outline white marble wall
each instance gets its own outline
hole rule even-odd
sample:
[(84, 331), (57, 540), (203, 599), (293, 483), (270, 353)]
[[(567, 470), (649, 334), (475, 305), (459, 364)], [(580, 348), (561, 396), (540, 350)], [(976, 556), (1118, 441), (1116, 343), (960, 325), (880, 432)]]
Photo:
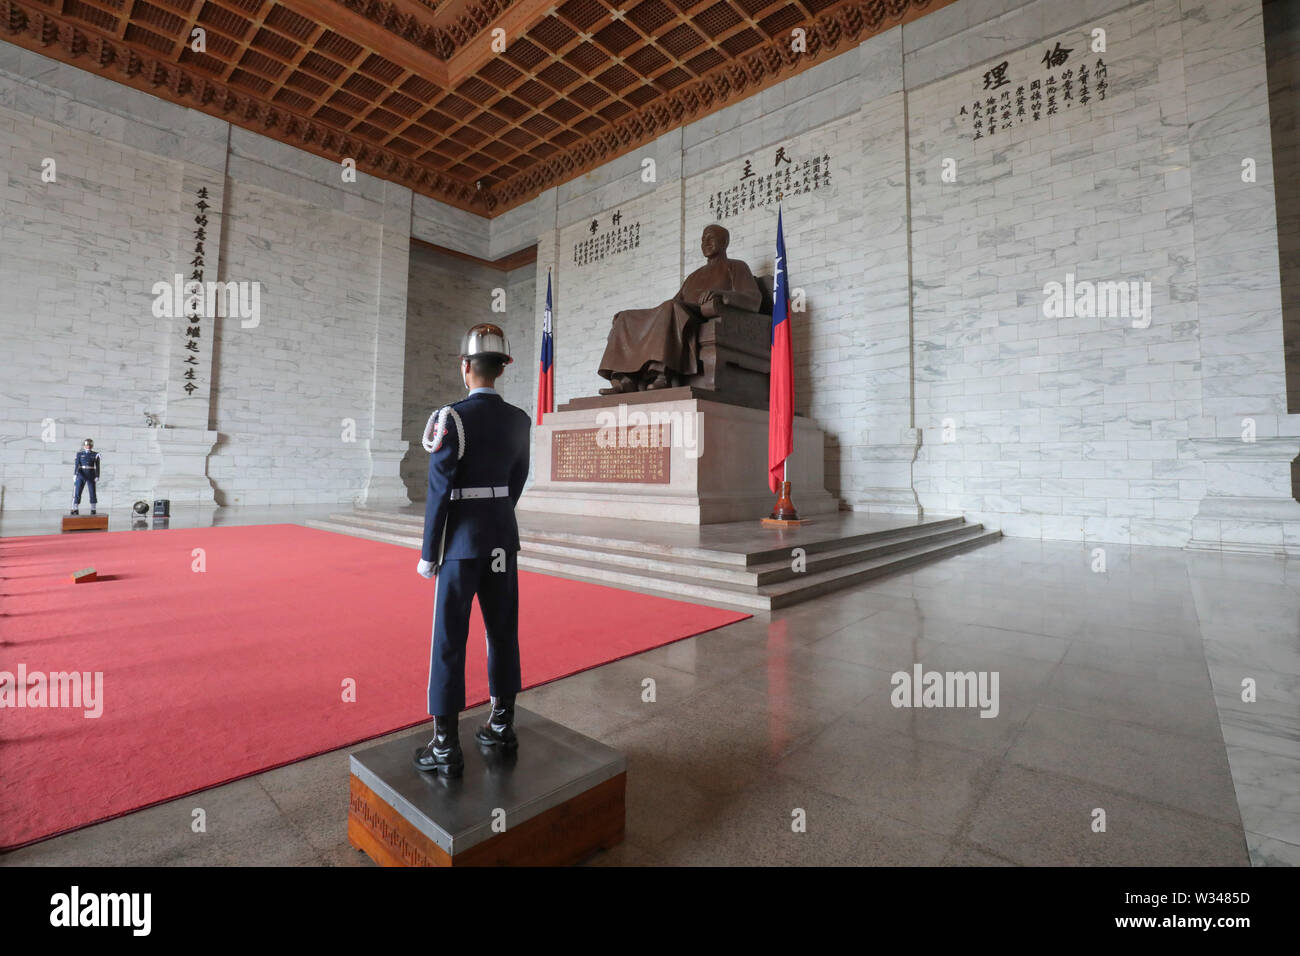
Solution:
[[(554, 324), (556, 359), (555, 398), (557, 406), (573, 397), (592, 394), (609, 383), (596, 375), (614, 314), (622, 309), (654, 306), (676, 294), (682, 280), (681, 181), (675, 182), (567, 225), (559, 231), (559, 261), (539, 265), (537, 290), (544, 301), (547, 264), (553, 266), (553, 281), (562, 291), (564, 307), (556, 306)], [(612, 216), (621, 213), (621, 225), (640, 224), (640, 246), (599, 261), (576, 267), (573, 262), (573, 246), (592, 237), (590, 224), (598, 223), (597, 237), (613, 228)]]
[(223, 279), (260, 282), (262, 316), (254, 329), (232, 319), (219, 322), (214, 355), (215, 390), (211, 414), (221, 436), (207, 463), (221, 505), (347, 502), (362, 490), (369, 469), (365, 439), (370, 430), (375, 294), (379, 278), (375, 251), (380, 239), (380, 226), (268, 190), (232, 181), (226, 193)]
[[(696, 249), (701, 228), (713, 220), (709, 199), (738, 181), (747, 161), (759, 176), (778, 170), (777, 148), (800, 164), (829, 156), (830, 184), (782, 197), (781, 205), (788, 283), (804, 297), (804, 310), (793, 314), (796, 410), (826, 427), (827, 488), (851, 505), (883, 507), (881, 486), (889, 482), (866, 453), (873, 443), (892, 450), (911, 426), (906, 247), (906, 187), (903, 149), (903, 96), (899, 91), (871, 98), (854, 114), (808, 131), (787, 136), (687, 178), (685, 185), (688, 269), (703, 263)], [(756, 275), (775, 275), (776, 201), (719, 220), (732, 233), (730, 255), (748, 262)], [(837, 94), (864, 97), (859, 77), (854, 77)], [(905, 497), (915, 509), (915, 497), (908, 491)]]
[[(402, 202), (369, 177), (342, 189), (333, 164), (0, 43), (0, 151), (21, 169), (54, 141), (71, 157), (94, 152), (98, 170), (52, 200), (35, 184), (8, 177), (0, 245), (23, 305), (0, 313), (6, 335), (39, 355), (38, 318), (110, 289), (99, 309), (128, 341), (155, 343), (158, 331), (139, 324), (122, 298), (140, 255), (170, 261), (183, 186), (198, 170), (226, 170), (230, 208), (251, 214), (229, 233), (221, 269), (264, 270), (273, 284), (308, 283), (289, 324), (333, 323), (340, 340), (311, 347), (281, 398), (264, 397), (260, 423), (247, 391), (266, 388), (275, 364), (223, 340), (230, 367), (216, 366), (208, 426), (218, 435), (211, 473), (219, 491), (345, 499), (373, 480), (377, 443), (360, 456), (341, 450), (338, 473), (316, 488), (268, 449), (278, 439), (321, 440), (326, 418), (353, 407), (403, 455), (443, 387), (429, 367), (471, 317), (433, 315), (444, 289), (490, 281), (463, 268), (435, 283), (410, 255), (408, 310), (420, 327), (410, 330), (377, 290), (403, 245), (402, 215), (412, 236), (491, 260), (537, 242), (537, 267), (490, 280), (504, 283), (517, 361), (503, 385), (509, 399), (534, 412), (536, 350), (549, 268), (555, 304), (557, 402), (600, 387), (594, 373), (614, 311), (665, 300), (694, 266), (710, 197), (751, 158), (758, 173), (781, 145), (791, 154), (831, 153), (834, 188), (786, 199), (786, 236), (792, 283), (806, 291), (808, 312), (795, 315), (797, 408), (825, 429), (828, 483), (846, 509), (965, 513), (1011, 535), (1265, 551), (1300, 550), (1300, 508), (1290, 496), (1290, 463), (1300, 446), (1300, 423), (1287, 407), (1275, 189), (1294, 189), (1294, 176), (1273, 169), (1273, 137), (1294, 127), (1269, 111), (1259, 0), (1209, 0), (1193, 7), (1170, 0), (959, 0), (487, 220), (417, 196)], [(132, 418), (165, 389), (166, 365), (123, 347), (117, 331), (111, 349), (137, 358), (106, 393), (73, 384), (82, 366), (11, 365), (3, 384), (4, 507), (58, 506), (63, 458), (38, 443), (32, 407), (45, 402), (57, 417), (105, 403), (84, 422), (135, 441)], [(997, 62), (1027, 78), (1058, 39), (1078, 64), (1097, 27), (1107, 30), (1108, 98), (976, 143), (955, 118)], [(1082, 279), (1150, 282), (1154, 321), (1140, 329), (1123, 317), (1045, 317), (1044, 282)], [(150, 186), (123, 199), (136, 250), (122, 253), (120, 221), (59, 220), (130, 170)], [(595, 219), (603, 232), (615, 211), (643, 226), (640, 249), (578, 268), (571, 253)], [(733, 254), (770, 273), (775, 244), (773, 207), (728, 218)], [(316, 414), (311, 368), (348, 378)], [(157, 453), (144, 435), (131, 478), (145, 492)], [(241, 441), (262, 470), (246, 482), (233, 464)], [(383, 233), (386, 266), (350, 256)], [(70, 323), (43, 347), (77, 357)], [(48, 248), (31, 264), (30, 237), (49, 228)], [(313, 424), (300, 436), (284, 423), (302, 414)], [(1245, 157), (1258, 164), (1255, 183), (1240, 179)], [(405, 368), (400, 410), (390, 380)], [(1242, 419), (1251, 419), (1258, 440), (1242, 442)], [(941, 179), (944, 159), (956, 161), (956, 181)], [(403, 480), (422, 468), (407, 452)], [(656, 161), (653, 181), (642, 176), (644, 159)]]
[[(1243, 0), (1222, 0), (1186, 11), (1182, 26), (1188, 112), (1191, 189), (1193, 194), (1203, 391), (1202, 419), (1195, 421), (1189, 450), (1204, 463), (1207, 491), (1193, 520), (1192, 548), (1300, 553), (1300, 506), (1292, 496), (1294, 461), (1300, 449), (1300, 416), (1288, 414), (1275, 189), (1263, 19), (1260, 4)], [(1253, 180), (1242, 173), (1246, 162), (1255, 164)]]
[(1269, 3), (1263, 10), (1267, 40), (1269, 92), (1275, 197), (1282, 285), (1283, 327), (1286, 352), (1287, 408), (1292, 415), (1300, 410), (1300, 2), (1290, 1)]
[[(1013, 112), (1017, 88), (1104, 61), (1109, 85), (1102, 101), (1092, 81), (1091, 102), (1068, 105), (1058, 93), (1058, 114), (1034, 121), (1026, 89), (1026, 118), (1013, 115), (1010, 129), (973, 139), (973, 120), (957, 115), (990, 95), (983, 88), (988, 62), (909, 92), (917, 420), (926, 437), (915, 469), (918, 496), (927, 511), (960, 511), (1014, 535), (1183, 545), (1205, 487), (1198, 461), (1188, 461), (1179, 447), (1199, 409), (1200, 374), (1185, 102), (1176, 3), (1147, 3), (1099, 18), (1006, 55)], [(1087, 281), (1149, 282), (1153, 317), (1146, 329), (1124, 316), (1045, 317), (1043, 287), (1068, 275)], [(1065, 66), (1051, 70), (1040, 59), (1057, 44), (1073, 51)], [(1107, 51), (1094, 54), (1089, 50), (1093, 28), (1106, 30)], [(956, 178), (942, 176), (946, 161)]]
[[(425, 498), (428, 458), (420, 442), (431, 411), (465, 396), (458, 359), (462, 336), (469, 327), (479, 322), (493, 322), (505, 329), (515, 360), (496, 384), (504, 399), (532, 413), (535, 402), (535, 363), (532, 322), (535, 274), (531, 265), (505, 272), (468, 260), (450, 256), (418, 244), (411, 245), (403, 407), (403, 440), (409, 443), (409, 451), (402, 463), (402, 477), (412, 501)], [(493, 301), (504, 301), (505, 312), (494, 311)], [(503, 299), (493, 296), (498, 288), (504, 292)]]
[[(838, 176), (833, 193), (793, 196), (786, 201), (786, 237), (792, 280), (808, 294), (808, 313), (795, 319), (797, 407), (827, 430), (828, 482), (847, 508), (868, 511), (962, 512), (1010, 535), (1144, 544), (1280, 551), (1300, 546), (1287, 464), (1300, 448), (1300, 426), (1285, 410), (1273, 192), (1260, 8), (1258, 0), (1216, 0), (1188, 9), (1173, 0), (998, 3), (962, 0), (681, 130), (550, 192), (536, 208), (540, 271), (556, 269), (557, 398), (588, 394), (601, 383), (591, 375), (614, 310), (654, 304), (672, 292), (672, 258), (682, 256), (677, 282), (694, 266), (698, 232), (708, 219), (707, 198), (749, 158), (770, 157), (776, 148), (831, 151)], [(1107, 96), (977, 143), (955, 117), (982, 92), (984, 72), (1006, 59), (1011, 77), (1047, 76), (1041, 57), (1059, 41), (1094, 70), (1093, 29), (1106, 30)], [(1046, 317), (1043, 287), (1068, 273), (1084, 280), (1150, 282), (1153, 322), (1143, 329), (1124, 316)], [(605, 222), (615, 209), (643, 217), (644, 253), (575, 269), (570, 249), (590, 218)], [(769, 206), (728, 220), (733, 254), (770, 273), (776, 212)], [(649, 186), (635, 174), (644, 156), (656, 158), (661, 176)], [(1259, 163), (1256, 184), (1241, 183), (1239, 162), (1248, 151)], [(1241, 442), (1242, 419), (1253, 421), (1259, 441)], [(946, 158), (956, 161), (956, 181), (940, 178)]]
[[(223, 504), (348, 502), (397, 480), (400, 403), (389, 403), (385, 391), (401, 374), (405, 318), (407, 241), (412, 221), (410, 191), (364, 175), (344, 184), (337, 164), (0, 42), (0, 156), (7, 174), (0, 186), (0, 284), (8, 294), (0, 318), (5, 360), (0, 369), (0, 508), (63, 508), (70, 498), (72, 457), (83, 437), (93, 436), (104, 457), (103, 507), (119, 509), (151, 496)], [(204, 378), (200, 392), (185, 396), (175, 353), (176, 321), (152, 316), (152, 285), (189, 271), (196, 184), (209, 185), (214, 205), (208, 230), (205, 280), (260, 282), (261, 317), (256, 329), (222, 318), (203, 326)], [(41, 182), (41, 165), (46, 156), (56, 161), (57, 181)], [(166, 428), (146, 428), (145, 413), (160, 415)], [(46, 419), (54, 420), (55, 442), (44, 441)], [(392, 275), (392, 257), (401, 257), (401, 275)], [(346, 434), (344, 419), (355, 421), (355, 434)]]
[[(152, 283), (172, 276), (183, 223), (176, 209), (183, 167), (84, 130), (66, 127), (0, 104), (0, 284), (4, 292), (0, 312), (0, 506), (11, 509), (66, 506), (71, 499), (73, 458), (85, 437), (93, 438), (103, 457), (103, 477), (98, 488), (102, 508), (148, 496), (161, 459), (144, 426), (144, 413), (164, 410), (164, 340), (173, 324), (152, 315)], [(42, 182), (42, 161), (54, 158), (56, 182)]]

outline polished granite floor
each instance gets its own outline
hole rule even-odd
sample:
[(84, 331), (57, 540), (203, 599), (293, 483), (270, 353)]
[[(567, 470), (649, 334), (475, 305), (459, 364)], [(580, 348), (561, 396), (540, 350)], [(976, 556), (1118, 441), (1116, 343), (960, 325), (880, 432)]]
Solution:
[[(992, 545), (603, 666), (523, 693), (520, 704), (623, 750), (629, 761), (627, 840), (591, 864), (1293, 865), (1300, 862), (1300, 563), (1273, 558), (1007, 538)], [(346, 843), (347, 748), (0, 855), (0, 864), (370, 864)], [(969, 708), (895, 708), (890, 676), (919, 662), (927, 670), (999, 673), (999, 715), (988, 720)], [(338, 507), (178, 510), (170, 525), (300, 522)], [(43, 533), (56, 515), (0, 515), (0, 535)], [(191, 811), (206, 810), (208, 833), (191, 833)], [(656, 702), (642, 701), (644, 679), (654, 679)], [(1094, 572), (1096, 547), (1105, 548), (1106, 571)], [(1241, 699), (1247, 678), (1257, 687), (1254, 703)]]

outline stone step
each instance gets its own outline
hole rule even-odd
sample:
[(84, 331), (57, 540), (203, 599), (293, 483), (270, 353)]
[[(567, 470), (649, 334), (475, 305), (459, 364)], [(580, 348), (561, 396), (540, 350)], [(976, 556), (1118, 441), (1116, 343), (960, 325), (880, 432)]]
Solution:
[(817, 575), (788, 580), (765, 586), (760, 590), (771, 598), (771, 609), (788, 606), (833, 591), (858, 584), (883, 575), (900, 571), (996, 541), (1002, 537), (1001, 531), (984, 529), (981, 525), (973, 525), (977, 533), (965, 537), (891, 555), (870, 561), (834, 569)]
[[(543, 541), (554, 544), (570, 544), (640, 556), (652, 554), (658, 557), (684, 558), (693, 562), (701, 562), (753, 569), (755, 565), (774, 565), (789, 562), (791, 545), (787, 544), (748, 553), (688, 545), (673, 545), (572, 532), (545, 531), (525, 526), (520, 529), (521, 541)], [(848, 547), (887, 542), (911, 536), (923, 530), (962, 527), (966, 521), (961, 515), (927, 519), (903, 526), (824, 539), (799, 544), (809, 556)]]
[(660, 573), (651, 575), (631, 570), (612, 567), (607, 564), (571, 558), (557, 560), (521, 552), (518, 561), (519, 569), (614, 587), (623, 587), (671, 598), (749, 610), (767, 610), (771, 604), (756, 588), (720, 581), (708, 582), (691, 575)]
[(826, 570), (943, 540), (966, 537), (980, 533), (980, 526), (945, 523), (937, 528), (909, 529), (908, 534), (878, 542), (873, 540), (805, 555), (804, 570), (795, 571), (791, 553), (787, 549), (782, 560), (743, 567), (720, 562), (689, 558), (679, 555), (657, 556), (630, 550), (625, 542), (616, 548), (557, 543), (547, 539), (521, 536), (524, 555), (559, 561), (570, 559), (601, 562), (613, 566), (659, 574), (689, 573), (708, 580), (738, 584), (752, 588), (809, 573)]
[(557, 560), (520, 554), (519, 568), (612, 586), (624, 586), (679, 599), (689, 599), (726, 606), (760, 610), (773, 610), (891, 573), (991, 542), (1001, 537), (1001, 533), (973, 525), (969, 534), (817, 572), (805, 572), (790, 579), (754, 588), (718, 581), (706, 581), (694, 575), (638, 573), (593, 561), (573, 559)]
[(369, 526), (326, 519), (308, 519), (305, 523), (307, 527), (338, 533), (347, 534), (367, 539), (418, 549), (422, 547), (423, 539), (421, 531), (411, 532), (396, 532), (378, 529)]
[[(545, 530), (529, 525), (526, 519), (520, 522), (521, 543), (537, 541), (557, 545), (574, 545), (644, 557), (649, 553), (659, 557), (678, 557), (715, 564), (751, 568), (764, 564), (783, 564), (789, 562), (790, 546), (784, 545), (750, 553), (695, 546), (636, 541), (632, 538), (597, 535), (570, 530)], [(912, 524), (800, 544), (809, 556), (827, 551), (838, 551), (857, 544), (884, 542), (908, 537), (924, 531), (965, 526), (965, 519), (959, 515), (927, 518)], [(370, 518), (396, 526), (412, 526), (422, 535), (423, 515), (404, 515), (358, 507), (353, 512), (330, 515), (330, 520), (363, 524)], [(636, 522), (628, 522), (629, 534), (634, 534)]]
[(982, 524), (966, 524), (963, 520), (955, 522), (945, 521), (893, 533), (886, 537), (807, 554), (805, 571), (794, 572), (789, 548), (781, 560), (750, 566), (757, 576), (759, 586), (773, 585), (781, 581), (801, 578), (810, 573), (828, 571), (906, 551), (911, 551), (945, 543), (956, 544), (985, 533)]
[(335, 522), (371, 526), (378, 526), (394, 529), (415, 529), (417, 533), (422, 533), (424, 520), (422, 515), (407, 515), (388, 512), (369, 511), (355, 510), (356, 511), (331, 513), (327, 518)]
[[(773, 610), (997, 540), (1002, 533), (966, 523), (960, 516), (934, 519), (896, 528), (814, 543), (821, 547), (806, 547), (805, 571), (794, 572), (789, 547), (768, 549), (752, 554), (663, 544), (653, 547), (632, 540), (558, 531), (522, 531), (519, 568), (616, 587), (625, 587), (674, 598), (748, 610)], [(423, 533), (423, 516), (358, 509), (306, 521), (308, 527), (419, 549)]]

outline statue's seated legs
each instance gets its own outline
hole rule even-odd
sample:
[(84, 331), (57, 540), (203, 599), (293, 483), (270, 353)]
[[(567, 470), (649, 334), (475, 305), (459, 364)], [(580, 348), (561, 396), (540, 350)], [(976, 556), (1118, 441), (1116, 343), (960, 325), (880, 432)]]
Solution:
[(611, 382), (610, 387), (599, 391), (603, 395), (670, 388), (688, 369), (697, 364), (696, 351), (698, 316), (691, 307), (670, 299), (652, 309), (623, 310), (615, 315), (598, 374)]
[(611, 374), (611, 387), (599, 389), (599, 394), (604, 395), (620, 394), (644, 390), (656, 390), (672, 387), (672, 377), (663, 362), (649, 362), (636, 374), (617, 372)]
[(636, 377), (623, 373), (613, 373), (610, 379), (612, 386), (598, 390), (600, 395), (620, 394), (639, 390)]
[(654, 390), (671, 387), (665, 365), (660, 362), (649, 362), (647, 366), (645, 377), (643, 379), (645, 390)]

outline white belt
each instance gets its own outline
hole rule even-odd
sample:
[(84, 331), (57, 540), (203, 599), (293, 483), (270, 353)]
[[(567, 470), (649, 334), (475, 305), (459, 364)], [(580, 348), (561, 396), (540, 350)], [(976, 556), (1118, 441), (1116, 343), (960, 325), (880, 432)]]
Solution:
[(450, 500), (508, 497), (509, 493), (509, 486), (490, 487), (463, 488), (451, 489)]

